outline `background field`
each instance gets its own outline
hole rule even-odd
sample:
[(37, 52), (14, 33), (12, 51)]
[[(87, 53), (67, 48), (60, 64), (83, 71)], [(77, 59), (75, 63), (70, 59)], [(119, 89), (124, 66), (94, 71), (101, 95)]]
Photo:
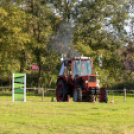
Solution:
[(11, 102), (11, 96), (0, 96), (0, 133), (11, 134), (19, 133), (38, 134), (36, 133), (42, 134), (53, 133), (62, 134), (66, 133), (69, 134), (73, 133), (80, 134), (87, 134), (91, 133), (100, 134), (119, 134), (123, 133), (126, 134), (130, 134), (134, 133), (134, 95), (127, 95), (127, 102), (124, 102), (124, 96), (116, 94), (114, 97), (114, 104), (109, 103), (113, 97), (112, 95), (109, 95), (109, 102), (107, 103), (84, 103), (85, 102), (77, 103), (73, 102), (71, 97), (71, 102), (56, 102), (56, 98), (53, 98), (55, 102), (51, 102), (51, 97), (45, 97), (43, 103), (41, 97), (42, 96), (27, 96), (27, 103), (21, 102)]

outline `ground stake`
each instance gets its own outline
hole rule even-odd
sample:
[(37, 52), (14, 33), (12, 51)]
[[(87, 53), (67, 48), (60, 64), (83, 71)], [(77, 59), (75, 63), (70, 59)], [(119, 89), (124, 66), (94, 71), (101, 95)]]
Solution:
[(51, 101), (52, 102), (54, 102), (54, 98), (52, 96)]
[(95, 103), (95, 96), (94, 99), (93, 103)]
[(68, 102), (70, 102), (70, 96), (68, 94)]
[(112, 98), (111, 103), (115, 103), (114, 102)]

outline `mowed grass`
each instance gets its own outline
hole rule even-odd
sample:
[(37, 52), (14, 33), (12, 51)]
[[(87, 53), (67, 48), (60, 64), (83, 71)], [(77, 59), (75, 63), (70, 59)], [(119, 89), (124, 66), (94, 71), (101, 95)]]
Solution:
[(134, 134), (134, 95), (127, 95), (127, 102), (124, 102), (124, 96), (114, 95), (114, 104), (110, 103), (110, 102), (113, 97), (112, 95), (109, 95), (109, 103), (101, 103), (97, 102), (95, 103), (83, 102), (79, 103), (73, 102), (71, 97), (71, 102), (56, 102), (56, 98), (53, 98), (55, 102), (51, 102), (51, 97), (45, 97), (43, 103), (41, 96), (27, 96), (27, 102), (12, 102), (12, 96), (0, 96), (0, 133), (9, 134), (23, 133), (28, 134), (94, 134)]

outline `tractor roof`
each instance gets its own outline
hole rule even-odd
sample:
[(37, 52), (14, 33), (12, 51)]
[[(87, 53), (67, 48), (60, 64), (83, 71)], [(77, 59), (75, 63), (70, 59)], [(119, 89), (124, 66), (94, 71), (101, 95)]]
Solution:
[(92, 58), (88, 57), (73, 57), (71, 58), (66, 58), (62, 61), (70, 61), (75, 59), (79, 59), (77, 60), (81, 59), (88, 60)]

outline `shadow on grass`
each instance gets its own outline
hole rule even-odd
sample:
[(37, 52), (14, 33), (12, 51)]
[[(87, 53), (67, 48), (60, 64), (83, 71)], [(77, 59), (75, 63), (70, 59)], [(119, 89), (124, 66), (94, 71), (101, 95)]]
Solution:
[(12, 96), (12, 93), (0, 92), (0, 96)]
[(134, 99), (134, 94), (127, 94), (126, 97), (133, 97)]
[[(56, 95), (55, 91), (44, 91), (44, 98), (45, 96), (48, 97), (55, 97)], [(0, 91), (0, 96), (12, 96), (12, 91)], [(26, 96), (42, 96), (42, 93), (40, 91), (37, 95), (34, 91), (30, 92), (26, 92)]]

